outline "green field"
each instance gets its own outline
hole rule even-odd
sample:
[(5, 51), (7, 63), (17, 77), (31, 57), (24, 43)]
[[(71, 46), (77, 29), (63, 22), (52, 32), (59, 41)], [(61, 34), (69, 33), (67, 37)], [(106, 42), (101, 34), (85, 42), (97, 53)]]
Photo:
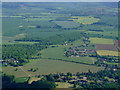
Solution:
[[(69, 46), (74, 47), (78, 46), (83, 45), (83, 43), (82, 38), (80, 39), (73, 41), (75, 42), (68, 43), (68, 47), (71, 47)], [(72, 44), (72, 45), (71, 46), (71, 44)]]
[[(21, 68), (23, 69), (22, 71), (20, 67), (17, 67), (18, 69), (19, 70), (15, 71), (16, 67), (8, 66), (9, 67), (3, 67), (3, 72), (9, 75), (15, 75), (16, 78), (21, 77), (28, 77), (28, 73), (30, 76), (40, 75), (41, 73), (41, 75), (45, 74), (54, 73), (61, 72), (65, 73), (70, 72), (74, 73), (79, 72), (87, 72), (89, 68), (92, 72), (95, 72), (99, 70), (104, 69), (103, 67), (99, 67), (90, 65), (79, 64), (70, 62), (60, 61), (56, 60), (42, 59), (39, 59), (35, 60), (31, 60), (31, 62), (26, 64)], [(38, 68), (38, 71), (34, 72), (27, 71), (30, 70), (32, 68)]]
[(117, 37), (118, 37), (118, 31), (106, 31), (102, 32), (94, 31), (86, 31), (85, 33), (92, 35), (100, 35), (104, 37), (112, 37), (110, 38), (114, 37), (112, 38)]
[(28, 81), (29, 77), (22, 77), (18, 78), (15, 78), (14, 82), (15, 81), (17, 83), (23, 83)]
[[(50, 47), (41, 51), (41, 57), (44, 58), (49, 59), (47, 58), (54, 59), (59, 59), (63, 60), (70, 61), (78, 62), (88, 64), (93, 64), (93, 61), (91, 57), (66, 57), (64, 53), (65, 53), (65, 48), (66, 50), (71, 47), (75, 47), (78, 46), (83, 45), (83, 43), (82, 38), (77, 40), (76, 40), (73, 42), (67, 44), (67, 46), (62, 45), (57, 47)], [(96, 58), (94, 58), (94, 61), (96, 61)]]
[(113, 39), (109, 39), (101, 38), (91, 38), (88, 40), (90, 40), (92, 44), (114, 44)]
[(80, 26), (81, 25), (77, 23), (72, 21), (54, 21), (54, 23), (55, 23), (63, 28), (75, 28)]
[[(64, 48), (69, 48), (66, 46), (58, 46), (60, 47), (49, 48), (41, 51), (41, 57), (44, 58), (58, 59), (60, 59), (70, 61), (79, 62), (89, 64), (93, 64), (92, 58), (88, 57), (65, 57), (64, 54), (65, 50), (64, 52)], [(95, 60), (96, 62), (96, 59)]]

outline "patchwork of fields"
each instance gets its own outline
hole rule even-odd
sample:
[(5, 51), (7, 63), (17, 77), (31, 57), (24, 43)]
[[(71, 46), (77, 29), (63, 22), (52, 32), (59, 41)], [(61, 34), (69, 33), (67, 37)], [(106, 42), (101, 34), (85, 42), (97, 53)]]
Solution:
[[(15, 3), (17, 4), (7, 3), (9, 4), (4, 3), (2, 21), (2, 25), (3, 31), (0, 35), (0, 38), (3, 37), (1, 42), (3, 46), (3, 48), (0, 47), (0, 50), (4, 53), (3, 56), (4, 60), (2, 61), (3, 67), (1, 66), (3, 74), (11, 75), (15, 75), (15, 82), (18, 83), (28, 82), (30, 85), (34, 81), (42, 80), (36, 76), (41, 75), (46, 75), (51, 73), (53, 74), (59, 72), (66, 74), (70, 72), (75, 75), (78, 72), (88, 72), (89, 70), (92, 72), (96, 72), (107, 68), (108, 70), (112, 68), (117, 69), (118, 63), (118, 52), (120, 48), (118, 46), (118, 23), (116, 23), (118, 19), (117, 8), (116, 9), (110, 5), (96, 3), (92, 4), (78, 3), (47, 3), (49, 4), (43, 3)], [(67, 82), (56, 82), (60, 85), (56, 88), (69, 88), (75, 85)], [(100, 79), (96, 77), (93, 77), (95, 81), (106, 81)], [(86, 78), (88, 79), (92, 77)]]

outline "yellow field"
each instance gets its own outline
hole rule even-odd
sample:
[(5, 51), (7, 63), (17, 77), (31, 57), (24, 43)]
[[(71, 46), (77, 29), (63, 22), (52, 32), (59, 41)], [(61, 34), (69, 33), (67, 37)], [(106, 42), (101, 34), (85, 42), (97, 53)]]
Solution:
[(68, 20), (72, 20), (76, 22), (84, 24), (84, 25), (91, 24), (95, 23), (99, 21), (99, 19), (93, 17), (87, 16), (89, 17), (85, 17), (81, 16), (83, 17), (77, 16), (73, 16), (71, 17), (73, 18)]
[(71, 84), (64, 82), (56, 82), (56, 84), (58, 84), (57, 88), (68, 88), (73, 87), (73, 84)]
[(113, 56), (118, 56), (118, 52), (116, 51), (103, 50), (99, 50), (98, 52), (97, 50), (97, 54), (101, 56), (108, 56), (106, 55)]
[(40, 79), (42, 78), (31, 77), (28, 82), (28, 84), (30, 84), (34, 81), (42, 80)]
[(28, 28), (36, 28), (36, 26), (28, 26)]

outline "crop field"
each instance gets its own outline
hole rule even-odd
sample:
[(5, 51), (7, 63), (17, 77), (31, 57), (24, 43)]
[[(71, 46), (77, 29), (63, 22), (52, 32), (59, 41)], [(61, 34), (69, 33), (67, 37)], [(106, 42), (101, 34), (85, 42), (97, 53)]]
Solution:
[(118, 56), (118, 52), (116, 51), (103, 50), (98, 50), (97, 53), (98, 55), (103, 56)]
[(109, 39), (101, 38), (91, 38), (88, 40), (90, 40), (92, 44), (114, 44), (113, 39)]
[[(34, 60), (31, 60), (31, 61), (20, 68), (21, 67), (14, 67), (10, 66), (6, 67), (3, 67), (3, 72), (7, 74), (8, 75), (15, 75), (16, 78), (23, 77), (28, 77), (29, 74), (31, 76), (40, 75), (52, 73), (61, 72), (65, 73), (70, 72), (74, 73), (79, 72), (87, 72), (89, 68), (92, 72), (100, 71), (98, 70), (103, 70), (104, 68), (105, 67), (100, 67), (89, 65), (80, 64), (71, 62), (60, 61), (56, 60), (42, 59), (38, 59)], [(38, 68), (38, 71), (34, 72), (27, 71), (30, 70), (32, 68)], [(15, 69), (18, 68), (18, 69), (16, 72)]]
[(99, 50), (109, 50), (114, 51), (118, 51), (118, 50), (114, 45), (108, 44), (96, 44), (96, 49)]
[(85, 25), (90, 24), (92, 24), (99, 21), (99, 19), (92, 17), (88, 17), (90, 16), (86, 17), (74, 16), (71, 17), (73, 18), (68, 20), (73, 20), (74, 21)]
[(72, 21), (54, 21), (55, 23), (63, 28), (75, 28), (80, 26), (81, 25), (77, 23)]

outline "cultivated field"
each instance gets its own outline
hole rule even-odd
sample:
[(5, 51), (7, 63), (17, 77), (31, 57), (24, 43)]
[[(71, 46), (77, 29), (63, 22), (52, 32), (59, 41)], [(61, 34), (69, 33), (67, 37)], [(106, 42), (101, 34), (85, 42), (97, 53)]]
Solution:
[(100, 36), (112, 38), (113, 36), (113, 38), (118, 37), (118, 33), (117, 35), (118, 31), (107, 31), (101, 32), (97, 30), (95, 31), (86, 31), (85, 33), (92, 35)]
[(114, 44), (113, 39), (109, 39), (101, 38), (91, 38), (88, 40), (90, 40), (92, 44)]
[(101, 56), (118, 56), (118, 52), (116, 51), (103, 50), (99, 50), (98, 52), (97, 50), (97, 54)]
[(71, 17), (73, 18), (68, 20), (73, 20), (74, 21), (85, 25), (94, 23), (99, 21), (99, 19), (92, 17), (88, 17), (90, 16), (86, 17), (74, 16)]
[(99, 50), (109, 50), (114, 51), (118, 51), (118, 50), (114, 45), (108, 44), (96, 44), (96, 49)]

